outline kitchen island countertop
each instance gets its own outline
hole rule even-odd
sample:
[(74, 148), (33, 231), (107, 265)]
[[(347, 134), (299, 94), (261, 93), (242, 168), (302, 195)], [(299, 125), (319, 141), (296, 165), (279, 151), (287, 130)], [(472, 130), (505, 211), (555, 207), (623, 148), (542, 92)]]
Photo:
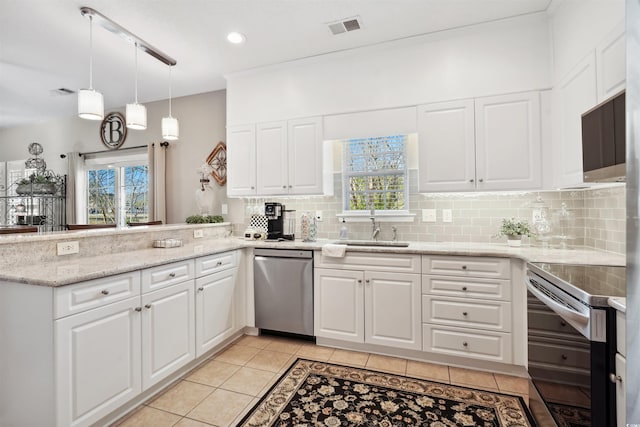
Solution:
[[(0, 280), (36, 285), (56, 287), (174, 262), (247, 247), (320, 250), (324, 244), (340, 242), (335, 240), (319, 240), (315, 242), (290, 241), (278, 242), (256, 241), (246, 241), (240, 238), (203, 239), (177, 248), (151, 248), (125, 252), (76, 258), (66, 261), (63, 256), (58, 260), (35, 265), (24, 265), (0, 262)], [(581, 264), (625, 266), (625, 255), (588, 248), (564, 249), (555, 249), (530, 246), (510, 247), (503, 243), (414, 242), (410, 242), (408, 247), (395, 247), (349, 246), (346, 251), (381, 253), (396, 253), (424, 255), (429, 254), (472, 256), (491, 256), (521, 259), (525, 261)]]

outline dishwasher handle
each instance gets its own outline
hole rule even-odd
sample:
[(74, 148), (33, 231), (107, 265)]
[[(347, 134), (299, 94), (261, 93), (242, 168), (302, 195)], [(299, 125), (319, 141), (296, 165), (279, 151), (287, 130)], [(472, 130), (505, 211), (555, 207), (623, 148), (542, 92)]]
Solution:
[(254, 251), (254, 257), (266, 257), (289, 258), (294, 258), (313, 259), (313, 251), (307, 250), (283, 249), (271, 249), (256, 248)]

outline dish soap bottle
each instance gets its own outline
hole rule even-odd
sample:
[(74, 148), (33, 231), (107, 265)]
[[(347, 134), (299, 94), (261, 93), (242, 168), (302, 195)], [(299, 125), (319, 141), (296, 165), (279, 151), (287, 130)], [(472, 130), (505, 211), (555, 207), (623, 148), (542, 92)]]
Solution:
[(342, 218), (342, 226), (340, 230), (339, 238), (342, 240), (344, 240), (348, 239), (348, 227), (346, 226), (346, 222), (344, 218)]

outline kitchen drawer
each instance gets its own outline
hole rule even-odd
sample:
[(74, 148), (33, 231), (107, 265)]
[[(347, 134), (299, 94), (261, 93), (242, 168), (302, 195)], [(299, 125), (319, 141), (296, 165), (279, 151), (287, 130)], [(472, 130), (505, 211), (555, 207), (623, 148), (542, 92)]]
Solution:
[(126, 273), (88, 281), (73, 285), (58, 287), (54, 289), (54, 318), (58, 319), (66, 316), (102, 306), (136, 296), (140, 294), (140, 286), (141, 280), (139, 271)]
[(186, 260), (183, 261), (172, 263), (146, 269), (142, 271), (142, 281), (141, 290), (143, 294), (158, 289), (185, 281), (194, 278), (194, 260)]
[(558, 316), (555, 312), (545, 306), (540, 307), (538, 306), (534, 308), (530, 307), (527, 314), (529, 332), (536, 335), (540, 335), (554, 337), (562, 339), (563, 338), (574, 340), (576, 339), (583, 340), (583, 336), (564, 320)]
[(422, 280), (422, 293), (425, 294), (459, 297), (511, 301), (511, 280), (501, 279), (460, 278), (449, 276), (437, 276), (423, 275)]
[(474, 330), (465, 328), (460, 328), (427, 324), (423, 324), (423, 351), (460, 356), (506, 363), (512, 363), (512, 341), (511, 334), (507, 333)]
[(626, 358), (626, 316), (623, 312), (616, 310), (616, 340), (617, 352)]
[(507, 332), (511, 332), (511, 304), (507, 302), (479, 300), (468, 300), (422, 295), (422, 321), (436, 324), (474, 328)]
[(195, 261), (195, 277), (200, 277), (221, 271), (236, 267), (238, 263), (237, 251), (229, 251), (231, 252), (226, 252), (198, 258)]
[(590, 370), (590, 351), (588, 343), (584, 344), (576, 342), (549, 340), (529, 340), (528, 347), (529, 361), (538, 364), (545, 364), (568, 370), (580, 369), (581, 370)]
[(449, 256), (426, 255), (422, 257), (422, 274), (470, 277), (510, 279), (510, 260), (506, 258), (483, 257)]
[(420, 273), (421, 269), (420, 260), (420, 255), (383, 253), (374, 253), (347, 251), (344, 257), (339, 258), (323, 256), (321, 251), (315, 251), (314, 256), (314, 267), (351, 270), (416, 273)]

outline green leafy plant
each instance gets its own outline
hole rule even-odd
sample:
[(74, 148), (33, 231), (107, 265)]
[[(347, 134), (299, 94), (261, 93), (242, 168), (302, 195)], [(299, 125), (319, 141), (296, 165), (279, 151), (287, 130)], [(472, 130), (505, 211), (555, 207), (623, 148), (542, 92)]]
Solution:
[(504, 236), (526, 236), (530, 237), (536, 234), (532, 232), (528, 223), (526, 220), (517, 220), (514, 218), (505, 219), (502, 219), (502, 223), (497, 237)]
[(31, 174), (28, 178), (19, 179), (16, 183), (18, 185), (28, 185), (33, 183), (36, 184), (58, 184), (62, 183), (63, 179), (62, 175), (57, 175), (50, 171), (46, 171), (41, 173), (35, 173)]
[(191, 224), (216, 223), (220, 223), (224, 221), (223, 217), (218, 215), (192, 215), (186, 218), (186, 223)]

